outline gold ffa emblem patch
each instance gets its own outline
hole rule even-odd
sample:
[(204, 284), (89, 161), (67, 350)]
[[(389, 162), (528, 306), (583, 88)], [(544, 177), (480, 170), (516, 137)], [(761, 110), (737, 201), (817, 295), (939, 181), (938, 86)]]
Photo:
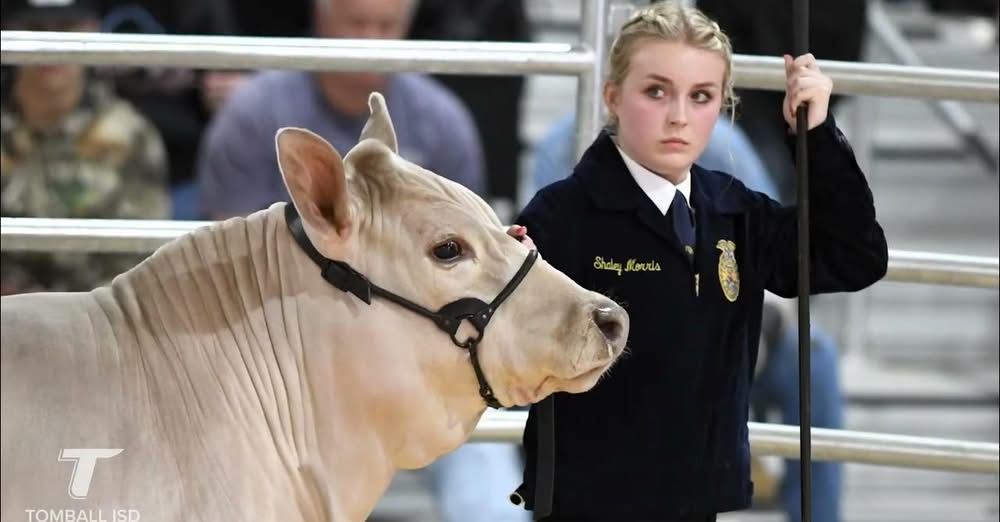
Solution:
[(729, 240), (719, 240), (715, 246), (721, 251), (718, 267), (718, 272), (720, 285), (726, 298), (731, 302), (735, 302), (739, 294), (740, 282), (737, 262), (735, 256), (735, 243)]

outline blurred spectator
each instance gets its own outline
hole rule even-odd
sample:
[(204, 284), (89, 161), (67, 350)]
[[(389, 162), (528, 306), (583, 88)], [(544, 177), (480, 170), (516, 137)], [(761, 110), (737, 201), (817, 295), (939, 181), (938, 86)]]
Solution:
[[(107, 84), (92, 77), (84, 67), (75, 65), (33, 65), (13, 67), (10, 87), (3, 92), (0, 109), (0, 211), (4, 216), (80, 218), (166, 218), (169, 204), (165, 186), (166, 162), (162, 141), (155, 129), (126, 102), (116, 98)], [(88, 290), (105, 283), (115, 275), (133, 266), (142, 257), (110, 254), (46, 253), (3, 253), (0, 270), (3, 294), (43, 290), (69, 291)], [(41, 7), (29, 0), (3, 0), (3, 29), (8, 30), (90, 31), (97, 29), (96, 6), (83, 0), (66, 0)]]
[[(458, 95), (470, 109), (477, 124), (481, 141), (484, 145), (488, 180), (487, 193), (490, 198), (504, 200), (511, 206), (517, 197), (520, 157), (522, 150), (520, 137), (521, 103), (524, 88), (524, 77), (520, 75), (493, 76), (477, 75), (440, 75), (435, 77)], [(481, 41), (526, 42), (532, 39), (531, 29), (522, 0), (490, 0), (475, 2), (464, 0), (420, 0), (409, 35), (413, 39), (464, 41)]]
[[(203, 132), (216, 110), (247, 74), (243, 71), (203, 70), (172, 67), (116, 67), (100, 69), (100, 73), (111, 78), (119, 95), (128, 100), (156, 126), (164, 140), (170, 165), (169, 181), (174, 194), (172, 215), (178, 219), (190, 219), (194, 217), (196, 203), (194, 189), (195, 163)], [(237, 34), (237, 28), (226, 0), (100, 0), (101, 31), (117, 33), (219, 35)]]
[[(482, 149), (474, 122), (460, 100), (434, 80), (419, 74), (384, 74), (361, 72), (335, 72), (273, 71), (256, 74), (237, 91), (211, 124), (202, 147), (198, 170), (202, 216), (214, 219), (246, 214), (287, 198), (286, 190), (279, 174), (273, 147), (274, 134), (282, 126), (303, 126), (322, 136), (343, 153), (354, 146), (369, 114), (367, 99), (372, 90), (384, 93), (396, 129), (400, 154), (412, 162), (465, 185), (479, 194), (485, 193), (485, 179)], [(324, 38), (367, 38), (398, 39), (405, 36), (411, 15), (412, 0), (327, 0), (317, 2), (314, 13), (314, 34)]]

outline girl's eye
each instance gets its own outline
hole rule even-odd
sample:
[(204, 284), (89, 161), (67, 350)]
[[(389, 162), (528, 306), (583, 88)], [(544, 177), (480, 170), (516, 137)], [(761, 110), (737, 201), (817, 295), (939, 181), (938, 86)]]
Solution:
[(704, 91), (697, 91), (692, 95), (692, 99), (697, 103), (706, 103), (712, 100), (712, 96), (708, 92)]
[(433, 255), (439, 260), (444, 261), (453, 261), (462, 255), (462, 249), (460, 244), (454, 240), (448, 240), (434, 247), (432, 251)]
[(663, 97), (665, 93), (663, 89), (659, 87), (654, 86), (646, 89), (645, 93), (651, 98), (655, 99), (659, 99)]

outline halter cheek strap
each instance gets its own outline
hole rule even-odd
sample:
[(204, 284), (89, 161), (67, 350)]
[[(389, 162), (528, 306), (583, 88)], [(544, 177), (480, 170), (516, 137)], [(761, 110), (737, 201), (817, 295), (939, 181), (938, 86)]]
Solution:
[[(478, 344), (482, 339), (486, 328), (496, 310), (514, 291), (530, 270), (537, 258), (537, 250), (531, 250), (519, 269), (508, 283), (490, 303), (471, 297), (457, 299), (435, 312), (383, 288), (375, 284), (344, 262), (327, 258), (318, 252), (308, 239), (300, 218), (293, 204), (287, 203), (285, 209), (286, 222), (292, 236), (300, 247), (320, 268), (321, 276), (332, 285), (342, 291), (353, 294), (369, 306), (373, 296), (381, 297), (429, 319), (450, 336), (455, 345), (469, 351), (471, 363), (479, 385), (479, 393), (488, 406), (499, 409), (503, 407), (497, 399), (482, 370), (478, 355)], [(468, 321), (476, 330), (476, 336), (461, 340), (457, 337), (462, 321)]]

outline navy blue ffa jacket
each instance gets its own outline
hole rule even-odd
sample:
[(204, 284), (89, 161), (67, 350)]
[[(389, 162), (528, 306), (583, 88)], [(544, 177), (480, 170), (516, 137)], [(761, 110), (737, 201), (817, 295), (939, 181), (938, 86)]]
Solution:
[[(545, 259), (584, 287), (610, 296), (625, 307), (632, 319), (627, 351), (593, 390), (579, 395), (555, 394), (555, 472), (552, 517), (556, 519), (659, 520), (748, 508), (752, 495), (747, 424), (749, 393), (757, 355), (764, 290), (790, 298), (797, 294), (797, 219), (795, 207), (784, 207), (726, 174), (692, 166), (691, 204), (695, 215), (696, 243), (693, 261), (685, 254), (668, 221), (634, 181), (609, 135), (603, 132), (585, 153), (570, 177), (540, 190), (518, 218)], [(857, 291), (877, 282), (887, 271), (887, 244), (875, 212), (871, 191), (848, 143), (831, 118), (808, 133), (811, 216), (811, 286), (813, 293)], [(527, 463), (520, 492), (532, 510), (536, 459), (536, 407), (532, 407), (524, 436)]]

